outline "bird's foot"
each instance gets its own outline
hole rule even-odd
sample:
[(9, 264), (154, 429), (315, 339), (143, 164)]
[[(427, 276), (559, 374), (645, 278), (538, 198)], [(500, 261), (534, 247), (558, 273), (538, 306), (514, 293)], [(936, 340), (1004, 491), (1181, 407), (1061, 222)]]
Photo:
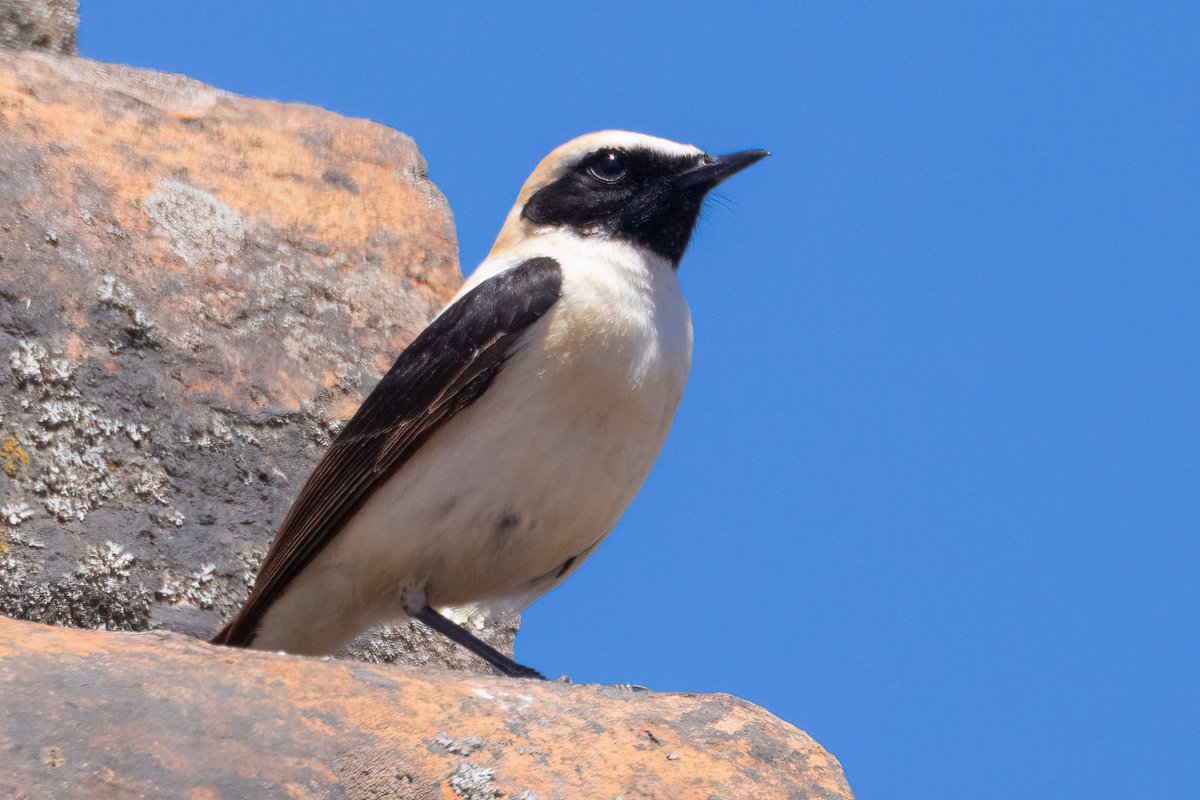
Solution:
[(503, 667), (493, 664), (500, 673), (509, 677), (520, 678), (528, 678), (546, 681), (546, 677), (538, 671), (520, 664), (513, 661), (511, 667)]
[(414, 608), (418, 599), (423, 600), (423, 596), (414, 593), (405, 597), (405, 610), (408, 615), (437, 631), (481, 658), (487, 662), (502, 674), (511, 677), (547, 680), (542, 674), (533, 669), (520, 664), (481, 640), (464, 628), (447, 619), (427, 604)]

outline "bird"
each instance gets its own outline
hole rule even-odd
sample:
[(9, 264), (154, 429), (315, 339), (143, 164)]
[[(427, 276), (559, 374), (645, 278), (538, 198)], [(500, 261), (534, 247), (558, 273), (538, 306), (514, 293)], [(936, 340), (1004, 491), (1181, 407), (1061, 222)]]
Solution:
[(404, 350), (335, 438), (304, 484), (273, 539), (246, 603), (212, 640), (216, 644), (310, 655), (332, 654), (374, 625), (414, 618), (478, 655), (505, 676), (543, 678), (487, 644), (446, 615), (451, 608), (517, 613), (571, 576), (609, 535), (643, 484), (664, 445), (690, 371), (693, 337), (691, 318), (677, 274), (706, 196), (715, 186), (770, 154), (762, 149), (715, 156), (689, 145), (639, 133), (611, 130), (582, 135), (555, 149), (539, 163), (522, 187), (490, 252), (444, 308)]

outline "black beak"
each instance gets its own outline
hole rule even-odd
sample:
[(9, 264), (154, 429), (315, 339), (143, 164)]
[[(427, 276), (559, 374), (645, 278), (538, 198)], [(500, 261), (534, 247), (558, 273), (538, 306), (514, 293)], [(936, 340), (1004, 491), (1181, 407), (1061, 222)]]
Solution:
[(709, 183), (710, 188), (770, 155), (768, 150), (749, 150), (721, 156), (706, 156), (699, 164), (680, 175), (681, 185), (688, 187)]

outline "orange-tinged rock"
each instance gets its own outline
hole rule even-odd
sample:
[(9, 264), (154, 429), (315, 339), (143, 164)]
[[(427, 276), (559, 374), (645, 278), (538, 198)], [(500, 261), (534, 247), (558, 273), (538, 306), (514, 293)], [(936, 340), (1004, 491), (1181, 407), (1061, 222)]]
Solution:
[(120, 634), (68, 630), (0, 618), (0, 791), (6, 797), (333, 798), (411, 800), (593, 800), (790, 800), (851, 798), (840, 764), (804, 733), (748, 703), (726, 695), (666, 695), (607, 687), (577, 686), (221, 649), (172, 634)]
[[(337, 431), (401, 350), (460, 284), (452, 218), (413, 141), (395, 130), (307, 106), (240, 98), (185, 78), (44, 53), (0, 50), (0, 449), (0, 569), (0, 613), (64, 625), (129, 630), (165, 628), (203, 636), (213, 634), (243, 601), (259, 560), (296, 492)], [(481, 662), (425, 631), (402, 626), (395, 635), (363, 640), (355, 652), (362, 658), (479, 666)], [(515, 625), (507, 624), (494, 641), (510, 648)]]

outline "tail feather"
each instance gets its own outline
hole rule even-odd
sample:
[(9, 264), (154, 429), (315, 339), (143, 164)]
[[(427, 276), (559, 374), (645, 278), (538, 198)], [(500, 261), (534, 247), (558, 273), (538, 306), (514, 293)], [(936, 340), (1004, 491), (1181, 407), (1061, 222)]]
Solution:
[(249, 647), (254, 640), (255, 626), (248, 624), (244, 614), (240, 612), (233, 618), (210, 640), (211, 644), (242, 648)]

